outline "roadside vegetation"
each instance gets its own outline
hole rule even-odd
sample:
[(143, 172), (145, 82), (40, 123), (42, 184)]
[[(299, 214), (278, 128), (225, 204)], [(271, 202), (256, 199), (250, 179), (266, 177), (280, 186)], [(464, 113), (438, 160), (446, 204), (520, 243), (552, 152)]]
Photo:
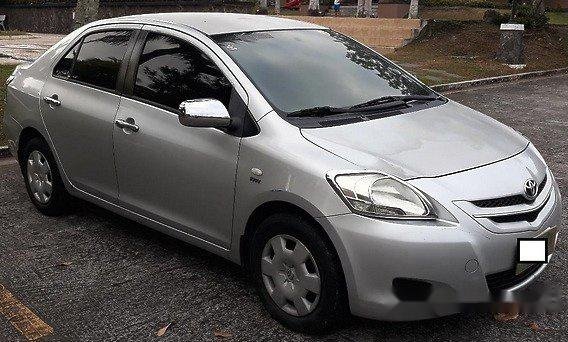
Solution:
[[(450, 7), (446, 8), (430, 7), (425, 7), (420, 9), (420, 17), (425, 20), (441, 20), (464, 21), (483, 21), (488, 8), (466, 7)], [(510, 9), (493, 9), (498, 13), (505, 15), (510, 15), (511, 11)]]
[(440, 21), (432, 20), (423, 30), (418, 38), (408, 45), (388, 55), (388, 57), (402, 64), (404, 68), (415, 74), (424, 82), (431, 85), (452, 82), (524, 72), (568, 67), (568, 27), (551, 25), (540, 29), (527, 30), (525, 34), (525, 51), (526, 67), (522, 69), (512, 69), (498, 61), (495, 57), (499, 49), (500, 39), (499, 26), (479, 21)]
[(27, 33), (20, 31), (16, 30), (12, 30), (2, 31), (0, 29), (0, 36), (15, 36), (24, 35)]
[(11, 74), (15, 67), (14, 65), (0, 65), (0, 123), (0, 146), (7, 145), (7, 139), (5, 134), (3, 121), (6, 91), (6, 81), (9, 75)]
[(549, 23), (555, 25), (568, 25), (568, 12), (548, 12), (547, 15), (549, 19)]
[(434, 7), (456, 7), (458, 6), (463, 7), (486, 8), (508, 8), (508, 1), (504, 0), (497, 1), (485, 0), (424, 0), (420, 2), (421, 6)]

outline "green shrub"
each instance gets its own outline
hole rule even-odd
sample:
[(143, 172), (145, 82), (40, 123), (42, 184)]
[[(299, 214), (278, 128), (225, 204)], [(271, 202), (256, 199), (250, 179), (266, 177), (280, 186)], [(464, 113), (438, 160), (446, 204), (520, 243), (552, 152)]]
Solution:
[(547, 26), (549, 19), (545, 13), (539, 12), (537, 8), (531, 5), (519, 5), (517, 9), (517, 14), (513, 21), (520, 24), (524, 24), (527, 29), (537, 28), (541, 28)]
[(503, 4), (499, 4), (488, 0), (424, 0), (419, 3), (424, 6), (437, 7), (456, 7), (461, 6), (466, 7), (489, 8), (503, 8), (508, 6)]
[(493, 9), (490, 9), (485, 12), (484, 17), (484, 21), (491, 24), (498, 25), (509, 22), (510, 18), (510, 14), (506, 13), (502, 13)]
[(515, 18), (511, 21), (510, 14), (506, 13), (501, 13), (492, 9), (486, 11), (484, 17), (484, 21), (493, 24), (498, 25), (509, 22), (524, 24), (526, 29), (542, 28), (548, 25), (549, 18), (546, 14), (538, 11), (538, 9), (530, 4), (522, 4), (517, 6), (517, 13)]

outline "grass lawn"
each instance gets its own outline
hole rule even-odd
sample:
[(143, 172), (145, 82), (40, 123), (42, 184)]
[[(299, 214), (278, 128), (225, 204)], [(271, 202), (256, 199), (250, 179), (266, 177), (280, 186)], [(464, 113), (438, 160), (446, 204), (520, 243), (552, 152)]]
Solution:
[(0, 36), (12, 36), (23, 35), (27, 34), (26, 32), (14, 30), (9, 30), (5, 31), (0, 31)]
[(418, 38), (408, 45), (386, 56), (400, 63), (404, 68), (418, 76), (424, 82), (431, 85), (438, 84), (540, 70), (548, 70), (557, 68), (568, 67), (568, 26), (551, 26), (544, 29), (525, 31), (525, 56), (526, 68), (519, 70), (512, 69), (495, 59), (499, 49), (500, 39), (500, 32), (498, 26), (481, 22), (465, 21), (430, 21), (427, 27), (423, 30)]
[(558, 25), (568, 25), (568, 12), (548, 12), (547, 15), (549, 19), (549, 23), (551, 24)]
[(5, 82), (9, 75), (11, 74), (15, 67), (14, 65), (0, 65), (0, 146), (4, 146), (7, 145), (7, 139), (5, 135), (3, 122), (4, 110), (5, 103), (6, 87)]
[[(451, 7), (437, 8), (425, 7), (420, 9), (420, 18), (427, 20), (442, 20), (465, 21), (482, 21), (486, 12), (488, 8), (460, 7)], [(510, 9), (493, 9), (502, 13), (510, 13)]]

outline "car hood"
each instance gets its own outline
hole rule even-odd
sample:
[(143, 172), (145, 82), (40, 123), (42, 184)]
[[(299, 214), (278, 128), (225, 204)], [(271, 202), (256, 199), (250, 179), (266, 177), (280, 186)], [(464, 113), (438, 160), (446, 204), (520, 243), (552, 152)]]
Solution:
[(512, 129), (485, 115), (452, 101), (442, 105), (418, 111), (379, 119), (332, 127), (301, 129), (302, 134), (307, 140), (336, 155), (366, 169), (379, 171), (405, 179), (421, 177), (435, 177), (473, 168), (499, 161), (519, 153), (525, 149), (529, 141)]

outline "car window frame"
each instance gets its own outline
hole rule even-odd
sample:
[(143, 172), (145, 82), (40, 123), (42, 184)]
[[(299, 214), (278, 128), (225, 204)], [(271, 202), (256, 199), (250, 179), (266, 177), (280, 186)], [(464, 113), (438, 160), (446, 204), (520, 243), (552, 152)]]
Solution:
[[(79, 51), (83, 41), (83, 37), (81, 37), (81, 39), (70, 44), (71, 47), (66, 49), (65, 51), (53, 66), (51, 70), (51, 76), (55, 78), (62, 79), (67, 79), (70, 77), (63, 77), (55, 74), (55, 71), (58, 65), (64, 60), (66, 56), (70, 53), (76, 48), (79, 47)], [(71, 65), (69, 71), (69, 75), (71, 75), (78, 53), (74, 57), (71, 63)]]
[[(133, 93), (138, 69), (138, 63), (144, 48), (146, 39), (149, 33), (159, 34), (172, 37), (188, 44), (199, 50), (209, 58), (222, 73), (231, 84), (236, 93), (248, 108), (249, 102), (249, 98), (248, 94), (235, 76), (220, 56), (211, 49), (207, 44), (215, 44), (213, 41), (209, 42), (205, 42), (186, 31), (182, 31), (163, 26), (144, 24), (141, 29), (130, 56), (124, 81), (124, 85), (121, 94), (122, 96), (141, 103), (152, 106), (177, 116), (179, 115), (179, 110), (134, 95)], [(248, 113), (249, 116), (253, 116)]]
[[(127, 70), (131, 55), (139, 36), (142, 25), (138, 24), (114, 24), (110, 25), (105, 25), (97, 26), (87, 30), (79, 35), (76, 39), (72, 41), (69, 45), (50, 67), (50, 77), (86, 87), (120, 96), (122, 91)], [(81, 50), (84, 39), (93, 34), (113, 31), (132, 31), (132, 34), (128, 42), (125, 54), (121, 62), (117, 79), (114, 89), (105, 88), (71, 78), (71, 75), (75, 65), (76, 60)], [(73, 59), (69, 77), (65, 77), (58, 76), (54, 74), (55, 68), (68, 53), (79, 46), (78, 54)]]

